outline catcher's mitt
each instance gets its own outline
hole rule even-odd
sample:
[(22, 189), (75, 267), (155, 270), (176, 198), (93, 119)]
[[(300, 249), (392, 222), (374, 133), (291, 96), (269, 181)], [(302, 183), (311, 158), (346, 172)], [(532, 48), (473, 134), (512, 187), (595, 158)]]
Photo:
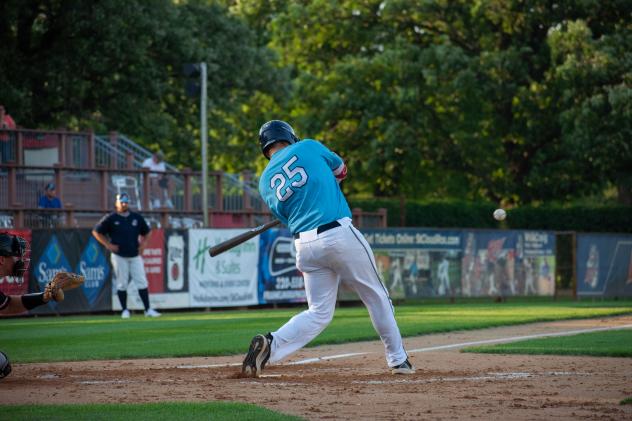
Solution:
[(50, 282), (46, 286), (44, 292), (44, 299), (47, 301), (54, 300), (58, 302), (64, 300), (64, 290), (74, 289), (83, 284), (85, 278), (82, 276), (74, 273), (66, 272), (58, 272)]

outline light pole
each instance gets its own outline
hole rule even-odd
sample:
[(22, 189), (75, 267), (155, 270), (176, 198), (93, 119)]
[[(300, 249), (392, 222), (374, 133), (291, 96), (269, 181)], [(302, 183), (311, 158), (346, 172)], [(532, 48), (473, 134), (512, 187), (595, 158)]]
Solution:
[(201, 138), (202, 160), (202, 206), (204, 227), (209, 227), (208, 214), (208, 152), (207, 137), (208, 133), (207, 126), (207, 66), (205, 62), (201, 62), (200, 65), (201, 88), (200, 93), (201, 98), (200, 102)]

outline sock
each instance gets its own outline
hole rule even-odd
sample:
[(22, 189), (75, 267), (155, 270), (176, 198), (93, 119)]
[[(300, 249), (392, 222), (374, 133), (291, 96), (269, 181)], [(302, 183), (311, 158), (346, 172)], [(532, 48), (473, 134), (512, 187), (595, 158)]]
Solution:
[(126, 310), (127, 308), (127, 291), (125, 291), (117, 290), (117, 294), (119, 298), (122, 309), (122, 310)]
[(146, 288), (142, 289), (139, 289), (138, 292), (140, 297), (142, 301), (146, 311), (150, 309), (149, 302), (148, 289)]

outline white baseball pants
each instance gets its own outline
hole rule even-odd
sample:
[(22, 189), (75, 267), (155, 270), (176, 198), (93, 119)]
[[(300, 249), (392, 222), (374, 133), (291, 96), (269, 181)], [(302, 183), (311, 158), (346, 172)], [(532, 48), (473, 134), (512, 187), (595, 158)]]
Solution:
[(308, 309), (296, 315), (278, 330), (272, 333), (274, 338), (271, 348), (270, 362), (276, 362), (292, 354), (304, 346), (324, 330), (333, 318), (336, 303), (339, 284), (342, 280), (356, 291), (368, 310), (374, 327), (384, 343), (387, 363), (391, 367), (401, 364), (407, 359), (400, 332), (395, 319), (393, 306), (387, 292), (378, 275), (372, 250), (362, 234), (352, 225), (350, 218), (344, 218), (337, 221), (342, 225), (317, 235), (317, 230), (305, 232), (295, 241), (297, 252), (297, 267), (304, 275)]
[(141, 256), (131, 257), (131, 258), (119, 256), (119, 255), (112, 253), (110, 258), (112, 266), (114, 281), (118, 291), (127, 291), (128, 283), (130, 278), (137, 288), (138, 289), (145, 289), (148, 287), (148, 283), (144, 268), (143, 262)]

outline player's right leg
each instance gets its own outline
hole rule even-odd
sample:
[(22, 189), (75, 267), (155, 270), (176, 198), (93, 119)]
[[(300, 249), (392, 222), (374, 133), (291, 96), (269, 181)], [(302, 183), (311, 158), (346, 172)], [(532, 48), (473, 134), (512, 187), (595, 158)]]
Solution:
[(341, 277), (353, 287), (368, 310), (374, 327), (380, 336), (385, 346), (387, 365), (393, 369), (403, 364), (411, 367), (406, 370), (397, 371), (397, 373), (414, 373), (414, 369), (408, 361), (408, 356), (404, 348), (402, 338), (394, 316), (394, 309), (388, 293), (379, 276), (371, 248), (361, 233), (351, 225), (339, 233), (340, 237), (339, 245), (347, 250), (338, 260), (339, 266), (337, 270)]
[(113, 281), (116, 286), (118, 297), (122, 308), (122, 312), (121, 314), (122, 318), (130, 318), (130, 313), (127, 307), (127, 290), (129, 279), (129, 265), (126, 258), (117, 255), (112, 253), (110, 257), (113, 275)]
[(308, 309), (294, 316), (278, 330), (271, 333), (274, 339), (271, 348), (270, 362), (277, 362), (297, 351), (308, 343), (324, 330), (333, 318), (337, 296), (339, 280), (338, 275), (330, 269), (322, 268), (303, 272)]

